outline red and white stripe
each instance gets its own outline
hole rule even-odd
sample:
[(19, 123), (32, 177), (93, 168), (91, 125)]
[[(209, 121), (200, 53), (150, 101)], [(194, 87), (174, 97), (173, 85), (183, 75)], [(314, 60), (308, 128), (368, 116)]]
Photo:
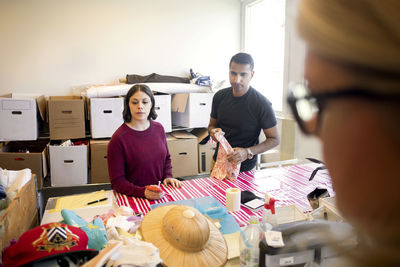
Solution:
[[(266, 190), (255, 184), (254, 171), (240, 173), (237, 179), (233, 181), (227, 180), (222, 181), (212, 178), (202, 178), (184, 181), (183, 180), (181, 188), (176, 189), (169, 186), (165, 187), (160, 185), (166, 194), (161, 200), (154, 201), (140, 198), (130, 197), (114, 192), (116, 200), (118, 206), (130, 206), (136, 212), (141, 212), (145, 214), (150, 211), (150, 205), (154, 204), (170, 202), (180, 200), (212, 196), (225, 205), (226, 199), (225, 195), (226, 189), (234, 187), (243, 190), (248, 190), (253, 192), (257, 195), (264, 195)], [(280, 168), (282, 170), (278, 172), (272, 168), (270, 172), (263, 170), (266, 176), (261, 178), (265, 179), (274, 178), (281, 182), (280, 188), (267, 192), (279, 201), (276, 203), (277, 207), (295, 204), (304, 212), (308, 212), (312, 210), (306, 196), (317, 187), (321, 187), (326, 188), (331, 196), (335, 195), (332, 186), (331, 179), (326, 171), (318, 172), (313, 181), (308, 180), (313, 170), (320, 165), (313, 163), (297, 165)], [(231, 213), (240, 226), (246, 225), (250, 217), (254, 212), (242, 206), (240, 211)], [(260, 218), (262, 214), (262, 209), (255, 213)]]

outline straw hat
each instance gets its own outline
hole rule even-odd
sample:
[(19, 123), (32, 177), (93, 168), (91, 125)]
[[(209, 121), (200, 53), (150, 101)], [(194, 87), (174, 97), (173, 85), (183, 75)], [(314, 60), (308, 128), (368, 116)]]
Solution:
[(182, 266), (190, 266), (194, 267), (207, 266), (221, 266), (226, 262), (228, 254), (227, 244), (222, 234), (212, 222), (203, 215), (196, 209), (191, 207), (180, 205), (165, 205), (157, 208), (151, 211), (144, 217), (140, 228), (144, 241), (150, 242), (159, 248), (160, 254), (164, 264), (171, 267)]

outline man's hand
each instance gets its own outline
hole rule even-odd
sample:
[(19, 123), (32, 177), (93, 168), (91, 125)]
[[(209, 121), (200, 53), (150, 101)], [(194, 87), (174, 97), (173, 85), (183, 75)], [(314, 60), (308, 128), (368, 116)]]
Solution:
[(240, 163), (246, 160), (247, 160), (247, 150), (244, 148), (236, 147), (232, 149), (235, 150), (231, 153), (227, 154), (227, 157), (228, 161), (238, 163)]
[(163, 182), (163, 185), (166, 186), (169, 184), (174, 188), (180, 188), (181, 186), (181, 182), (178, 180), (174, 178), (165, 178)]
[(214, 128), (210, 130), (209, 133), (211, 138), (216, 142), (217, 142), (219, 141), (215, 138), (215, 134), (218, 132), (220, 132), (223, 136), (225, 133), (220, 129), (222, 128)]

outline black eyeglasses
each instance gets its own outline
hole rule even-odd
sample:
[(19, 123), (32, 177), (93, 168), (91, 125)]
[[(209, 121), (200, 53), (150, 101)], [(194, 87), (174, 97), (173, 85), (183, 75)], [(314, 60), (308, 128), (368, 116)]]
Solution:
[[(383, 94), (360, 88), (342, 88), (339, 90), (332, 92), (310, 94), (308, 88), (302, 84), (294, 84), (289, 87), (289, 93), (287, 99), (288, 103), (297, 122), (300, 128), (304, 134), (309, 135), (318, 133), (320, 125), (321, 116), (327, 101), (342, 98), (363, 98), (372, 101), (387, 101), (396, 102), (400, 101), (400, 94)], [(314, 127), (310, 126), (314, 124)]]

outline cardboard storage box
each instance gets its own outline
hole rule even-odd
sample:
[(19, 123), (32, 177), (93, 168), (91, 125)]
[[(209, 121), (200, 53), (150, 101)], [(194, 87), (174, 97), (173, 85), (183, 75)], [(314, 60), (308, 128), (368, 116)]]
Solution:
[(212, 159), (216, 149), (217, 143), (213, 141), (210, 141), (207, 128), (197, 128), (191, 131), (191, 133), (197, 137), (198, 141), (198, 161), (199, 173), (209, 173), (211, 170), (211, 165)]
[(178, 126), (193, 128), (208, 127), (210, 117), (212, 101), (214, 94), (212, 93), (189, 93), (187, 94), (176, 94), (172, 96), (172, 124)]
[(96, 139), (97, 138), (107, 138), (111, 137), (118, 128), (124, 122), (122, 113), (124, 108), (124, 98), (121, 97), (117, 98), (90, 98), (90, 117), (91, 137)]
[(40, 140), (34, 141), (35, 142), (23, 141), (16, 141), (10, 142), (1, 148), (0, 155), (0, 167), (4, 169), (11, 170), (21, 170), (27, 168), (31, 169), (32, 173), (37, 175), (38, 190), (42, 188), (44, 179), (47, 175), (47, 146), (49, 141), (44, 139)]
[(154, 120), (162, 124), (166, 133), (170, 132), (172, 131), (171, 114), (171, 96), (169, 95), (164, 95), (158, 94), (160, 95), (154, 95), (155, 101), (155, 110), (158, 116), (156, 120)]
[(171, 156), (172, 168), (172, 173), (173, 177), (193, 176), (198, 174), (198, 167), (197, 154), (198, 156), (197, 147), (197, 137), (185, 131), (177, 131), (167, 135), (167, 143), (169, 151)]
[(90, 140), (91, 166), (91, 183), (110, 183), (109, 175), (108, 171), (107, 154), (107, 149), (109, 140)]
[(86, 138), (85, 127), (85, 102), (83, 98), (78, 96), (51, 96), (48, 100), (49, 128), (51, 141), (52, 140)]
[(49, 150), (51, 181), (51, 185), (55, 187), (60, 186), (69, 186), (87, 184), (88, 162), (88, 154), (87, 145), (71, 146), (67, 146), (49, 145)]
[(8, 207), (0, 216), (0, 251), (9, 244), (12, 239), (17, 239), (26, 231), (38, 225), (37, 191), (35, 183), (35, 176), (33, 175), (29, 182), (22, 187)]
[(45, 99), (43, 95), (35, 96), (36, 95), (13, 94), (0, 96), (0, 120), (1, 124), (0, 131), (0, 141), (36, 140), (38, 138), (39, 124), (38, 119), (43, 120), (45, 117)]

